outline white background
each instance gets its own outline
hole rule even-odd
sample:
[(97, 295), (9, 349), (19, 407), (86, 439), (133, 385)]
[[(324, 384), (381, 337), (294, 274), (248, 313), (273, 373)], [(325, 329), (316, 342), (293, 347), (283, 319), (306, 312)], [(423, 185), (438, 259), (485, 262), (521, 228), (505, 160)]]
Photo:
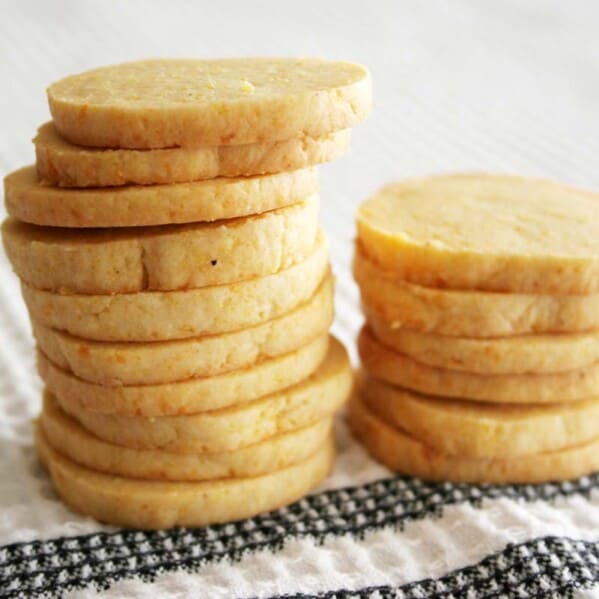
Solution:
[[(353, 214), (358, 203), (384, 183), (404, 177), (444, 171), (486, 170), (545, 176), (599, 190), (599, 3), (592, 0), (543, 0), (367, 1), (345, 0), (250, 1), (214, 0), (207, 2), (182, 1), (2, 0), (0, 4), (0, 171), (4, 174), (34, 160), (31, 140), (38, 125), (49, 119), (44, 88), (57, 78), (96, 66), (144, 57), (206, 57), (252, 55), (311, 55), (362, 62), (371, 69), (374, 85), (374, 110), (370, 119), (355, 131), (351, 155), (321, 169), (322, 217), (331, 242), (332, 258), (338, 280), (338, 319), (335, 331), (350, 345), (360, 321), (356, 292), (349, 274), (353, 234)], [(0, 251), (0, 543), (95, 529), (94, 523), (75, 517), (56, 502), (32, 457), (30, 419), (39, 408), (39, 384), (35, 376), (28, 324), (18, 294), (17, 283)], [(383, 474), (345, 438), (342, 455), (330, 484), (348, 484)]]

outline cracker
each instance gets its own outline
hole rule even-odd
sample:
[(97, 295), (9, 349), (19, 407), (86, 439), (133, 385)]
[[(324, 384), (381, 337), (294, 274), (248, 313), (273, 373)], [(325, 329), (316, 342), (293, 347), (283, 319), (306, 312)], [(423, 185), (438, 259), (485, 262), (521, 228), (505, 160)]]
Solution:
[(599, 362), (575, 370), (550, 374), (494, 374), (486, 375), (432, 367), (418, 362), (404, 355), (387, 348), (375, 339), (370, 330), (366, 326), (360, 334), (358, 342), (359, 354), (365, 369), (375, 377), (393, 384), (431, 395), (503, 403), (559, 403), (584, 399), (599, 396)]
[(254, 216), (211, 223), (119, 229), (72, 229), (41, 227), (10, 219), (3, 222), (2, 233), (5, 250), (17, 275), (32, 287), (57, 292), (91, 294), (129, 293), (149, 290), (168, 291), (234, 283), (271, 274), (289, 267), (307, 257), (314, 247), (318, 230), (318, 202), (316, 196), (305, 201)]
[(38, 181), (35, 167), (29, 166), (10, 173), (4, 180), (5, 204), (8, 213), (19, 220), (33, 224), (57, 227), (132, 227), (215, 221), (257, 214), (290, 205), (306, 199), (318, 191), (316, 168), (312, 168), (253, 177), (223, 178), (166, 185), (145, 186), (139, 185), (116, 187), (77, 189), (50, 187)]
[(567, 480), (589, 474), (599, 469), (599, 439), (566, 449), (504, 459), (481, 459), (450, 456), (439, 452), (399, 429), (392, 427), (371, 412), (356, 396), (349, 403), (349, 423), (355, 435), (374, 458), (392, 470), (428, 480), (472, 483), (521, 484)]
[(372, 311), (368, 312), (368, 323), (375, 336), (387, 347), (405, 355), (420, 363), (439, 368), (484, 374), (509, 374), (542, 373), (549, 374), (587, 367), (599, 361), (599, 331), (592, 331), (584, 333), (534, 334), (485, 339), (479, 339), (464, 337), (455, 337), (421, 332), (401, 327), (393, 328)]
[(62, 187), (100, 187), (136, 184), (140, 185), (177, 183), (222, 177), (235, 177), (261, 175), (301, 169), (336, 159), (349, 151), (351, 134), (350, 130), (337, 131), (317, 138), (305, 137), (265, 143), (233, 146), (216, 146), (187, 148), (175, 147), (151, 150), (101, 149), (74, 145), (61, 138), (56, 131), (52, 122), (41, 125), (34, 140), (38, 175), (47, 184)]
[(167, 148), (175, 146), (205, 146), (259, 143), (309, 136), (316, 137), (353, 126), (365, 119), (371, 108), (371, 85), (368, 71), (360, 65), (316, 59), (270, 58), (242, 58), (238, 59), (203, 60), (165, 59), (140, 61), (99, 68), (62, 79), (48, 87), (49, 105), (56, 128), (65, 139), (79, 145), (115, 148)]
[(431, 287), (543, 294), (589, 294), (599, 292), (599, 195), (550, 182), (502, 175), (471, 174), (441, 176), (412, 180), (386, 187), (360, 206), (357, 216), (358, 237), (361, 248), (376, 264), (403, 280)]

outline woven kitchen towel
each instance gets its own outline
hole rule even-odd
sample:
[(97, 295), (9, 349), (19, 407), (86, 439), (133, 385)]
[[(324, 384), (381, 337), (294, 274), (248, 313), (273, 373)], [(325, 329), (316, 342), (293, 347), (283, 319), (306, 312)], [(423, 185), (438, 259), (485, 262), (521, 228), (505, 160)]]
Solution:
[(414, 478), (388, 475), (370, 461), (342, 429), (340, 437), (341, 458), (327, 487), (287, 508), (236, 523), (197, 529), (178, 529), (162, 532), (123, 531), (101, 526), (73, 514), (58, 503), (28, 446), (9, 454), (1, 480), (6, 481), (11, 467), (20, 469), (12, 484), (24, 486), (21, 502), (3, 509), (1, 537), (15, 541), (0, 548), (0, 597), (25, 597), (62, 595), (85, 596), (99, 592), (108, 597), (409, 597), (548, 597), (585, 596), (599, 580), (599, 474), (560, 484), (509, 486), (482, 486), (426, 483)]
[[(599, 190), (599, 3), (552, 0), (451, 0), (380, 0), (368, 3), (359, 0), (245, 1), (94, 2), (90, 0), (21, 0), (3, 3), (0, 24), (0, 79), (2, 83), (0, 169), (2, 174), (33, 161), (32, 139), (37, 126), (49, 118), (43, 90), (53, 80), (98, 65), (155, 56), (316, 55), (365, 63), (373, 74), (375, 105), (371, 118), (354, 132), (352, 154), (322, 168), (321, 205), (337, 279), (337, 320), (334, 332), (352, 349), (361, 320), (356, 289), (349, 274), (356, 204), (387, 181), (441, 171), (490, 170), (549, 177)], [(339, 423), (340, 456), (331, 478), (314, 495), (284, 510), (232, 525), (157, 533), (126, 532), (99, 525), (68, 510), (58, 500), (32, 449), (32, 418), (40, 408), (40, 384), (35, 374), (31, 337), (17, 282), (0, 250), (0, 597), (93, 596), (99, 591), (112, 598), (347, 597), (471, 598), (496, 597), (599, 597), (599, 480), (596, 475), (566, 484), (498, 487), (432, 485), (413, 479), (394, 476), (367, 457)]]

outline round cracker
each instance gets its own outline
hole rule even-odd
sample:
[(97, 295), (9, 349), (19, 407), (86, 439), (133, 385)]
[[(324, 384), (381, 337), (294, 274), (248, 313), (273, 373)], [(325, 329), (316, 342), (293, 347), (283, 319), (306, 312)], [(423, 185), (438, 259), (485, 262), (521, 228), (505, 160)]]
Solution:
[(387, 347), (405, 355), (420, 363), (439, 368), (484, 374), (507, 374), (544, 373), (548, 374), (588, 367), (599, 360), (599, 331), (568, 334), (536, 334), (487, 339), (447, 336), (421, 332), (405, 328), (393, 328), (373, 311), (368, 311), (368, 323), (375, 336)]
[(318, 191), (316, 168), (312, 168), (246, 178), (222, 178), (166, 185), (108, 187), (104, 188), (68, 189), (48, 186), (38, 181), (35, 167), (29, 166), (13, 172), (4, 178), (5, 201), (7, 212), (18, 220), (39, 225), (58, 227), (130, 227), (218, 221), (261, 213), (293, 204), (306, 199)]
[(281, 507), (299, 499), (324, 479), (332, 467), (334, 456), (334, 444), (332, 436), (322, 447), (306, 460), (284, 469), (256, 477), (236, 478), (196, 482), (144, 481), (100, 473), (83, 467), (63, 456), (51, 447), (39, 426), (36, 435), (36, 446), (41, 460), (48, 470), (58, 493), (65, 503), (75, 511), (91, 516), (104, 523), (142, 529), (164, 529), (176, 526), (196, 527), (242, 519)]
[(599, 469), (599, 439), (580, 445), (561, 450), (505, 459), (480, 459), (451, 456), (441, 453), (398, 429), (391, 427), (371, 412), (356, 396), (349, 403), (349, 424), (355, 435), (373, 457), (392, 470), (428, 480), (472, 483), (523, 484), (566, 480), (589, 474)]
[(52, 122), (48, 122), (40, 127), (34, 140), (38, 175), (45, 183), (55, 186), (80, 188), (131, 185), (167, 184), (225, 177), (251, 176), (296, 170), (336, 159), (349, 151), (351, 131), (345, 130), (334, 132), (317, 138), (305, 137), (258, 144), (185, 148), (177, 147), (149, 150), (102, 149), (73, 145), (59, 136)]
[(186, 414), (216, 409), (247, 402), (295, 384), (315, 372), (327, 354), (328, 346), (328, 337), (326, 332), (307, 344), (288, 353), (252, 364), (245, 368), (210, 376), (193, 378), (168, 383), (107, 386), (86, 381), (76, 377), (71, 372), (60, 369), (45, 356), (38, 351), (38, 372), (49, 390), (60, 398), (61, 402), (80, 406), (85, 409), (105, 413), (116, 413), (151, 417), (169, 414)]
[(34, 321), (32, 325), (35, 338), (42, 352), (60, 369), (70, 371), (78, 378), (105, 386), (130, 385), (146, 385), (179, 381), (195, 377), (207, 377), (249, 367), (256, 363), (283, 355), (300, 348), (328, 330), (332, 322), (334, 313), (332, 276), (328, 276), (309, 300), (286, 314), (256, 326), (219, 335), (204, 336), (181, 340), (147, 343), (121, 343), (99, 342), (80, 338), (44, 326)]
[(406, 327), (415, 330), (443, 335), (478, 338), (498, 337), (532, 333), (570, 333), (599, 329), (599, 294), (565, 296), (503, 293), (441, 289), (416, 285), (395, 279), (376, 266), (357, 249), (355, 256), (353, 270), (367, 315), (373, 313), (388, 322), (392, 328)]
[(504, 403), (559, 403), (584, 399), (599, 396), (599, 362), (577, 370), (547, 374), (496, 374), (486, 375), (432, 367), (418, 362), (406, 356), (389, 349), (376, 340), (368, 328), (364, 327), (360, 334), (358, 342), (359, 354), (365, 369), (375, 377), (396, 385), (431, 395)]
[(77, 420), (91, 433), (107, 442), (136, 449), (156, 449), (176, 453), (220, 452), (231, 451), (258, 443), (271, 437), (304, 427), (330, 416), (343, 405), (352, 387), (353, 377), (346, 351), (339, 342), (332, 340), (327, 357), (313, 374), (295, 385), (261, 397), (250, 402), (242, 400), (228, 407), (196, 413), (171, 416), (129, 416), (121, 414), (105, 414), (84, 409), (79, 403), (65, 401), (61, 396), (55, 396), (62, 409)]
[(359, 381), (360, 396), (369, 409), (389, 424), (401, 429), (443, 454), (472, 458), (488, 458), (505, 459), (567, 448), (590, 442), (599, 438), (599, 397), (575, 402), (544, 405), (520, 405), (488, 404), (424, 395), (388, 385), (370, 377), (362, 376)]
[(258, 143), (302, 137), (316, 137), (353, 126), (365, 119), (371, 108), (371, 85), (368, 71), (362, 65), (308, 58), (235, 58), (210, 60), (168, 59), (139, 61), (99, 68), (62, 79), (47, 88), (49, 105), (56, 128), (65, 139), (79, 145), (115, 148), (167, 148), (175, 146), (210, 146)]
[(562, 294), (586, 294), (599, 292), (599, 221), (597, 214), (599, 195), (550, 182), (503, 175), (470, 174), (441, 176), (412, 180), (385, 187), (360, 206), (357, 215), (358, 239), (363, 250), (374, 262), (400, 279), (431, 287), (529, 293)]
[(102, 341), (151, 341), (188, 338), (208, 334), (218, 334), (256, 325), (285, 314), (310, 298), (326, 276), (328, 265), (328, 251), (325, 237), (320, 233), (311, 256), (291, 267), (268, 276), (232, 284), (180, 291), (150, 291), (128, 294), (104, 295), (59, 294), (36, 289), (22, 282), (22, 293), (32, 319), (48, 327), (66, 331), (75, 336)]
[(210, 223), (121, 229), (72, 229), (41, 227), (8, 218), (1, 227), (5, 250), (17, 275), (32, 287), (62, 293), (103, 294), (177, 290), (234, 283), (271, 274), (287, 268), (307, 257), (313, 249), (318, 231), (318, 201), (316, 195), (306, 201), (250, 217)]
[(46, 392), (40, 422), (44, 433), (51, 446), (64, 456), (82, 466), (99, 472), (126, 477), (153, 480), (189, 481), (257, 476), (285, 468), (309, 458), (323, 444), (332, 431), (332, 418), (326, 418), (306, 427), (272, 437), (260, 443), (231, 452), (183, 454), (175, 454), (158, 450), (139, 450), (123, 447), (103, 441), (88, 432), (75, 420), (62, 411), (53, 397)]

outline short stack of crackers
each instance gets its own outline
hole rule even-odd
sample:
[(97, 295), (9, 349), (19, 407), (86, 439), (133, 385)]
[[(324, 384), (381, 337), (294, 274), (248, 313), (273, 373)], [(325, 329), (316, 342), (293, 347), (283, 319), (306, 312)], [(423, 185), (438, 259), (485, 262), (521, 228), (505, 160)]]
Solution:
[(333, 282), (325, 237), (318, 224), (317, 164), (337, 157), (348, 151), (351, 129), (368, 115), (371, 99), (369, 75), (360, 65), (320, 60), (268, 59), (156, 60), (106, 67), (64, 79), (47, 89), (53, 122), (42, 125), (35, 140), (37, 164), (11, 173), (5, 180), (5, 201), (10, 216), (3, 226), (3, 244), (21, 283), (38, 347), (38, 368), (46, 388), (36, 436), (37, 448), (62, 498), (74, 509), (109, 523), (148, 528), (178, 525), (196, 526), (246, 517), (299, 499), (327, 475), (334, 457), (332, 417), (350, 393), (352, 377), (346, 351), (328, 332), (333, 316)]
[(429, 479), (474, 482), (538, 482), (571, 478), (599, 470), (599, 196), (553, 183), (514, 177), (473, 174), (435, 177), (387, 186), (360, 206), (357, 217), (358, 234), (353, 272), (360, 288), (366, 321), (358, 340), (362, 366), (357, 395), (350, 405), (350, 423), (355, 433), (374, 457), (396, 471)]

